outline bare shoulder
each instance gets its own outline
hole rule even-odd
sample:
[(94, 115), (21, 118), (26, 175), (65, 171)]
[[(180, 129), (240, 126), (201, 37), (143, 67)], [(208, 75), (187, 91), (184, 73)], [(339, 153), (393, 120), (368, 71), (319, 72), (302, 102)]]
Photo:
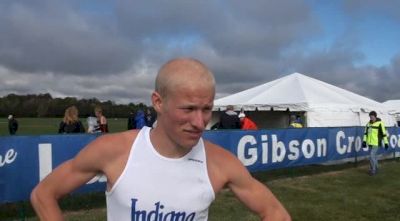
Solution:
[(106, 149), (112, 148), (116, 151), (120, 149), (124, 149), (122, 147), (132, 143), (136, 137), (139, 131), (140, 130), (130, 130), (126, 131), (117, 133), (108, 133), (100, 136), (93, 141), (94, 143), (95, 144), (99, 146), (99, 148), (108, 148)]
[(206, 154), (208, 162), (213, 163), (220, 164), (224, 164), (234, 161), (232, 162), (237, 162), (238, 160), (232, 153), (220, 146), (209, 141), (204, 141), (206, 152)]
[(129, 155), (130, 150), (135, 139), (138, 133), (138, 130), (130, 130), (125, 132), (105, 134), (100, 136), (93, 141), (88, 144), (77, 156), (75, 160), (82, 161), (90, 167), (93, 166), (92, 170), (93, 169), (99, 170), (99, 172), (103, 172), (107, 175), (109, 174), (113, 175), (114, 171), (119, 171), (115, 168), (124, 166), (127, 159)]
[(213, 187), (215, 192), (217, 192), (227, 185), (231, 182), (236, 173), (247, 173), (245, 168), (238, 158), (230, 152), (220, 146), (215, 144), (208, 141), (204, 141), (205, 146), (207, 162), (207, 168), (211, 183)]
[(118, 155), (126, 151), (129, 149), (137, 135), (138, 131), (136, 130), (130, 130), (124, 132), (105, 134), (100, 136), (90, 143), (88, 144), (87, 148), (93, 151), (101, 153), (104, 153), (111, 157), (111, 156)]

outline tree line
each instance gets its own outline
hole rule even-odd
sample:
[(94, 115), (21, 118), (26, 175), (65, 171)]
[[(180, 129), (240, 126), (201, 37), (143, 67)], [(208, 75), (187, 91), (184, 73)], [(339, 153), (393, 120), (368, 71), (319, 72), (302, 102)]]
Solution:
[(132, 103), (126, 104), (116, 104), (110, 100), (102, 102), (95, 98), (87, 99), (78, 99), (74, 97), (54, 98), (48, 93), (35, 95), (35, 94), (22, 95), (10, 94), (0, 98), (0, 117), (5, 117), (11, 114), (15, 115), (17, 117), (60, 117), (64, 116), (65, 109), (70, 106), (74, 105), (78, 108), (80, 117), (86, 117), (94, 115), (93, 111), (96, 106), (100, 106), (103, 110), (103, 113), (108, 117), (122, 118), (129, 116), (130, 112), (135, 112), (139, 109), (143, 110), (149, 107), (142, 103), (136, 104)]

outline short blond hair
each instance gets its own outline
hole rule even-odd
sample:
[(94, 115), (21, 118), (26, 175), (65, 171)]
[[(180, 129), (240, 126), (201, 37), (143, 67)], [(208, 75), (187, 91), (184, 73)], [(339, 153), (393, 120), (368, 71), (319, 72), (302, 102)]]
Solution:
[[(161, 67), (156, 78), (155, 85), (155, 91), (160, 94), (161, 97), (167, 97), (168, 93), (177, 86), (190, 80), (197, 83), (202, 84), (210, 84), (214, 89), (215, 85), (215, 80), (213, 75), (205, 65), (201, 62), (195, 59), (191, 58), (177, 58), (169, 61)], [(174, 76), (179, 74), (179, 77)]]

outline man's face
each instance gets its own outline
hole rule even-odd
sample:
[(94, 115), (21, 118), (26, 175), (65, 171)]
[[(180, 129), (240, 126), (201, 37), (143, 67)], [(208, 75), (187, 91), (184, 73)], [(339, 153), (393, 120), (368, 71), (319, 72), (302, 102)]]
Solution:
[(211, 118), (214, 96), (214, 89), (212, 86), (202, 87), (187, 87), (180, 86), (169, 92), (168, 96), (162, 99), (162, 105), (160, 109), (160, 125), (163, 129), (169, 140), (171, 142), (178, 148), (191, 148), (196, 145)]
[(376, 117), (373, 115), (369, 115), (371, 121), (374, 122), (376, 121)]

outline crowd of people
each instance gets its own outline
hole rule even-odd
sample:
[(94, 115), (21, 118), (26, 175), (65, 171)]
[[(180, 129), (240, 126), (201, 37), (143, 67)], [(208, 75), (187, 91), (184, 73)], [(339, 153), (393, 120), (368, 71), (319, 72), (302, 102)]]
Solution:
[[(221, 129), (231, 129), (252, 130), (256, 130), (260, 129), (257, 125), (257, 123), (253, 120), (245, 113), (243, 109), (239, 112), (234, 111), (234, 106), (232, 105), (227, 105), (226, 110), (220, 114), (219, 118), (217, 123), (213, 124), (210, 129), (212, 130)], [(289, 117), (289, 122), (287, 126), (289, 128), (303, 128), (302, 120), (300, 115), (291, 114)]]
[(128, 130), (137, 129), (142, 129), (144, 126), (153, 127), (156, 120), (156, 115), (152, 109), (148, 108), (147, 110), (146, 108), (146, 114), (143, 110), (139, 109), (136, 113), (132, 111), (131, 110), (129, 117), (128, 116), (127, 128)]
[[(62, 120), (58, 126), (58, 134), (85, 133), (109, 133), (109, 128), (106, 116), (103, 113), (103, 109), (99, 106), (94, 107), (94, 116), (87, 117), (87, 130), (82, 122), (79, 118), (79, 113), (78, 108), (74, 105), (73, 105), (65, 109), (64, 115)], [(128, 119), (128, 123), (127, 130), (136, 129), (140, 129), (145, 126), (152, 127), (156, 124), (156, 115), (151, 108), (147, 108), (145, 113), (141, 108), (135, 112), (131, 111)], [(8, 130), (10, 135), (16, 135), (19, 127), (19, 123), (13, 114), (8, 115)]]
[[(88, 127), (86, 131), (84, 124), (79, 119), (79, 112), (76, 106), (72, 105), (66, 109), (63, 119), (59, 124), (58, 133), (62, 134), (71, 133), (108, 133), (109, 129), (107, 119), (104, 115), (101, 107), (97, 105), (94, 109), (94, 113), (95, 117), (91, 116), (87, 117), (87, 123)], [(211, 130), (220, 129), (230, 129), (253, 130), (259, 129), (256, 123), (242, 110), (239, 112), (234, 111), (234, 107), (232, 105), (228, 105), (225, 111), (220, 114), (218, 122), (211, 126)], [(127, 122), (127, 130), (140, 129), (145, 126), (154, 127), (156, 123), (156, 114), (153, 108), (147, 108), (144, 110), (140, 109), (135, 112), (132, 110), (129, 115)], [(10, 135), (15, 135), (18, 129), (19, 124), (14, 115), (8, 115), (8, 129)], [(289, 119), (288, 128), (302, 128), (303, 126), (301, 116), (292, 114)]]

